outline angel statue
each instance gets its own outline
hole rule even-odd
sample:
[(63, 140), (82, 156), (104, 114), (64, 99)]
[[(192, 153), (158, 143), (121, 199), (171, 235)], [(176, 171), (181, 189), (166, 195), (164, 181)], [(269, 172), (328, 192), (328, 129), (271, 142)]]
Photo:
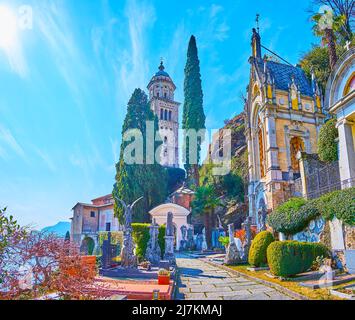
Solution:
[(137, 258), (134, 254), (134, 245), (132, 235), (132, 222), (133, 208), (139, 201), (143, 199), (143, 196), (133, 202), (132, 204), (127, 205), (125, 202), (114, 195), (115, 201), (121, 203), (124, 210), (124, 233), (123, 246), (121, 252), (121, 266), (125, 268), (137, 268)]

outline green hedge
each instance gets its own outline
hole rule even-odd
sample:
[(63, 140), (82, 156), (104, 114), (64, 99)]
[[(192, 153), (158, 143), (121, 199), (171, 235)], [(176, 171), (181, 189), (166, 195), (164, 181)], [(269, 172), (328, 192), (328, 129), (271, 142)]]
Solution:
[(275, 241), (274, 237), (271, 233), (267, 231), (263, 231), (256, 235), (256, 236), (252, 242), (250, 249), (249, 254), (248, 260), (250, 265), (257, 267), (261, 267), (267, 265), (267, 249), (270, 244)]
[(329, 250), (323, 245), (319, 243), (312, 243), (292, 241), (277, 241), (270, 244), (267, 250), (267, 257), (269, 266), (272, 273), (277, 276), (283, 277), (287, 277), (308, 271), (317, 257), (329, 257)]
[[(132, 232), (133, 239), (136, 245), (136, 254), (139, 259), (144, 259), (147, 247), (150, 237), (149, 232), (149, 228), (150, 224), (138, 223), (132, 223), (133, 233)], [(165, 249), (165, 226), (160, 226), (159, 228), (159, 232), (158, 239), (162, 254), (164, 253)]]

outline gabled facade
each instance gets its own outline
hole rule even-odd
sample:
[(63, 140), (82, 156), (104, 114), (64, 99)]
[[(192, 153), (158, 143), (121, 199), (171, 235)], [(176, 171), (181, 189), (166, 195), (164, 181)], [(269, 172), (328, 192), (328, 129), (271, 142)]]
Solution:
[(293, 195), (294, 180), (300, 177), (300, 170), (297, 155), (299, 151), (310, 153), (317, 153), (318, 132), (324, 120), (321, 92), (314, 76), (310, 82), (301, 67), (273, 61), (262, 57), (262, 48), (260, 34), (253, 28), (252, 43), (252, 55), (249, 60), (251, 66), (247, 100), (245, 105), (246, 125), (246, 136), (248, 148), (249, 182), (248, 196), (249, 200), (249, 213), (255, 223), (261, 227), (261, 218), (262, 212), (270, 212)]

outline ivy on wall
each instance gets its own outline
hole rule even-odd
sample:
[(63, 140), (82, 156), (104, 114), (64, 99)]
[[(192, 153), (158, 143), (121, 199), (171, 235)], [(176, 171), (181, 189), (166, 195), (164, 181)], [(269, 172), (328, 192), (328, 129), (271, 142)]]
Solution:
[(304, 230), (309, 224), (313, 220), (321, 216), (327, 221), (329, 221), (336, 217), (346, 225), (351, 226), (355, 226), (355, 187), (347, 189), (336, 191), (326, 194), (317, 199), (307, 201), (301, 198), (295, 198), (291, 199), (280, 206), (269, 215), (267, 222), (276, 232), (281, 232), (287, 235), (293, 235)]
[(338, 131), (336, 127), (336, 119), (333, 118), (326, 122), (321, 128), (319, 133), (318, 148), (318, 152), (320, 160), (326, 162), (332, 162), (338, 160), (338, 149), (336, 141), (338, 137)]

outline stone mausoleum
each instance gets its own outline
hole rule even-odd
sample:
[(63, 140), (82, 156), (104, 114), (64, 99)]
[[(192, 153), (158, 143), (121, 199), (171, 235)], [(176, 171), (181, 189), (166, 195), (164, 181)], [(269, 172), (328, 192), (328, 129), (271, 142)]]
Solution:
[(281, 58), (283, 62), (277, 59), (266, 56), (262, 57), (262, 47), (260, 33), (253, 28), (252, 43), (252, 55), (249, 60), (251, 66), (247, 100), (245, 105), (246, 125), (246, 136), (248, 148), (249, 180), (248, 196), (249, 200), (249, 213), (255, 223), (261, 228), (261, 212), (270, 212), (278, 205), (294, 195), (294, 181), (300, 177), (300, 169), (297, 155), (299, 151), (312, 154), (317, 152), (317, 143), (319, 130), (324, 122), (324, 118), (321, 93), (314, 75), (312, 81), (308, 80), (303, 70), (298, 66), (294, 66), (288, 63)]

